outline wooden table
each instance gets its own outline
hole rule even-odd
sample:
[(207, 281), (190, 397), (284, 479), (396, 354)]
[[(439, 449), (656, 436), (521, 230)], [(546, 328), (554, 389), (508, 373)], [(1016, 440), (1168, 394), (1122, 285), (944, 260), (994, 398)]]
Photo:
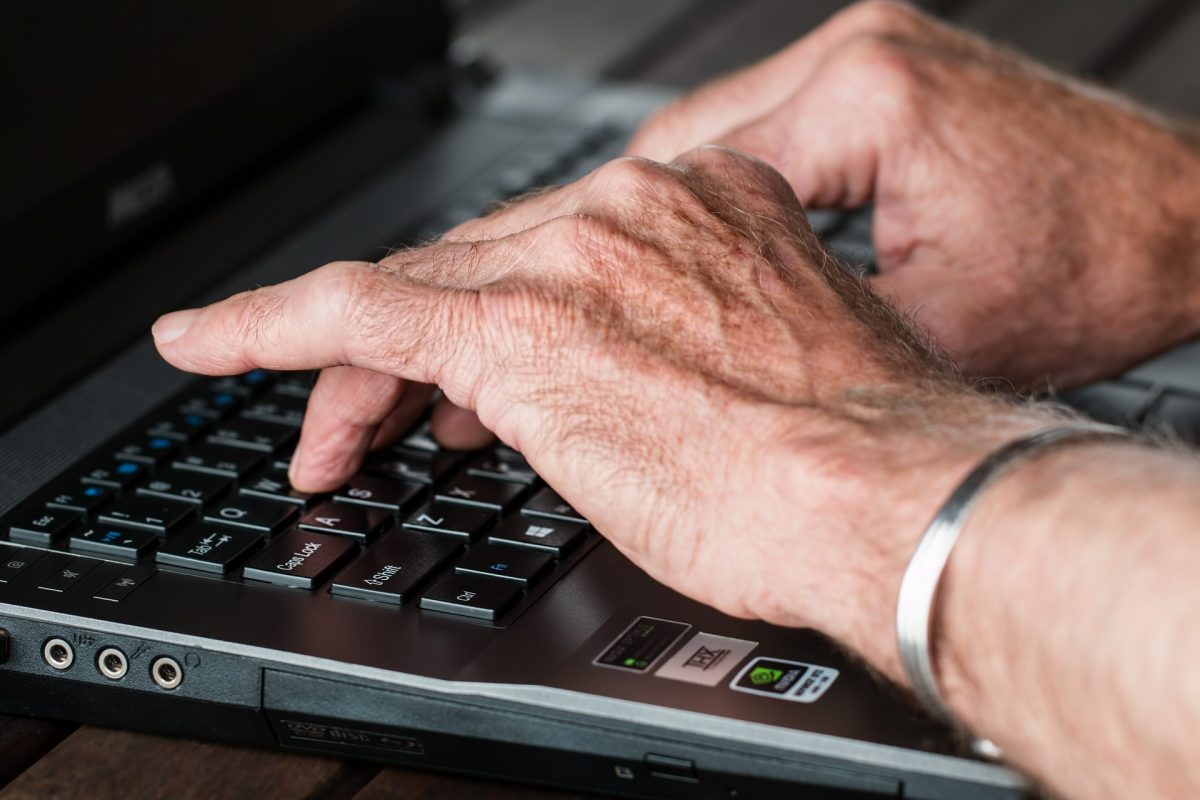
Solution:
[[(0, 715), (0, 798), (193, 798), (231, 797), (381, 800), (385, 798), (569, 798), (583, 795), (358, 762), (184, 740)], [(650, 81), (687, 86), (758, 58), (799, 36), (846, 3), (840, 0), (608, 0), (459, 0), (465, 15), (463, 31), (501, 66), (552, 70), (580, 75)], [(1176, 113), (1200, 112), (1200, 49), (1193, 47), (1200, 34), (1200, 5), (1187, 0), (928, 0), (922, 4), (1060, 66), (1104, 80)]]

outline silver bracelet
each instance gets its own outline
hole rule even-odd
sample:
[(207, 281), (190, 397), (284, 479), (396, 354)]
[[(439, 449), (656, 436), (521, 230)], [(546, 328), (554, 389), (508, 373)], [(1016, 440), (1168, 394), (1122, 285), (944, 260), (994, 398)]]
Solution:
[[(1131, 433), (1121, 428), (1093, 423), (1074, 423), (1042, 430), (1017, 439), (990, 454), (962, 481), (939, 511), (921, 537), (902, 578), (897, 605), (896, 628), (901, 661), (914, 693), (923, 706), (937, 717), (952, 724), (957, 723), (939, 689), (932, 662), (930, 636), (934, 621), (935, 602), (946, 565), (970, 512), (986, 488), (1016, 464), (1053, 445), (1071, 440), (1127, 438)], [(983, 751), (995, 747), (988, 742), (980, 741)]]

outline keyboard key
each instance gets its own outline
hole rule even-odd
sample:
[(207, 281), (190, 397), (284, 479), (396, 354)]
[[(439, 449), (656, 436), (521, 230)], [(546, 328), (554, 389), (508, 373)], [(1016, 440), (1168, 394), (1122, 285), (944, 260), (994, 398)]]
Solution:
[(392, 518), (386, 510), (326, 501), (308, 512), (300, 521), (299, 526), (306, 529), (338, 534), (365, 541), (379, 531), (385, 523)]
[(425, 492), (425, 486), (418, 483), (374, 477), (367, 475), (359, 475), (352, 478), (349, 483), (335, 494), (334, 501), (341, 503), (347, 503), (382, 508), (397, 513), (408, 507)]
[(277, 394), (307, 399), (311, 393), (312, 386), (318, 373), (311, 371), (284, 373), (278, 376), (272, 388), (272, 392)]
[(552, 489), (546, 487), (539, 490), (523, 506), (521, 510), (522, 514), (559, 520), (584, 525), (588, 522), (567, 503)]
[(278, 467), (269, 467), (265, 472), (241, 487), (240, 493), (244, 495), (266, 498), (272, 500), (290, 503), (300, 508), (308, 508), (312, 503), (314, 495), (296, 490), (292, 487), (286, 470)]
[(297, 428), (301, 426), (306, 409), (307, 401), (302, 398), (288, 396), (275, 393), (271, 393), (262, 396), (248, 403), (240, 414), (241, 418), (265, 421)]
[(208, 420), (204, 417), (196, 414), (186, 413), (168, 414), (153, 421), (147, 429), (147, 434), (151, 436), (160, 436), (170, 438), (182, 442), (189, 442), (198, 437), (208, 427)]
[(184, 529), (164, 542), (156, 556), (157, 563), (185, 567), (220, 574), (228, 573), (237, 562), (260, 545), (264, 538), (262, 533), (249, 530), (223, 529), (202, 524), (197, 524)]
[(378, 475), (400, 480), (429, 484), (441, 480), (452, 472), (458, 463), (458, 457), (442, 453), (430, 453), (406, 450), (398, 448), (381, 456), (370, 465), (369, 471)]
[(110, 525), (122, 527), (134, 527), (155, 532), (160, 535), (165, 535), (181, 525), (194, 515), (195, 507), (191, 504), (166, 500), (156, 497), (141, 495), (133, 495), (120, 500), (99, 515), (99, 520), (102, 525)]
[(241, 401), (236, 394), (226, 391), (217, 391), (213, 392), (202, 392), (184, 399), (179, 408), (179, 412), (183, 414), (194, 414), (210, 420), (217, 420), (225, 417), (241, 405)]
[(203, 518), (207, 523), (247, 529), (257, 531), (270, 535), (288, 525), (298, 512), (294, 504), (254, 496), (238, 495), (208, 507)]
[(67, 564), (56, 571), (42, 581), (39, 585), (39, 589), (60, 593), (68, 590), (83, 577), (103, 562), (89, 558), (79, 557), (70, 560)]
[(102, 485), (121, 490), (129, 487), (148, 473), (148, 465), (138, 462), (126, 460), (108, 459), (85, 468), (80, 480), (85, 483)]
[(113, 456), (122, 460), (138, 461), (149, 464), (155, 464), (160, 463), (170, 457), (179, 448), (179, 442), (167, 436), (146, 436), (129, 441), (119, 446)]
[(511, 505), (526, 490), (523, 485), (469, 475), (460, 475), (442, 487), (435, 493), (435, 500), (448, 503), (456, 503), (490, 508), (499, 511)]
[(92, 513), (112, 500), (115, 492), (109, 487), (95, 484), (89, 485), (78, 482), (64, 482), (50, 489), (44, 496), (48, 507), (77, 511), (83, 513)]
[(444, 534), (470, 540), (478, 537), (493, 521), (495, 517), (494, 512), (488, 509), (452, 504), (426, 503), (406, 519), (403, 525), (405, 529)]
[(531, 519), (514, 516), (506, 519), (489, 535), (488, 541), (495, 544), (506, 546), (528, 548), (545, 552), (558, 558), (584, 540), (587, 527), (582, 525), (554, 520)]
[(488, 620), (495, 620), (520, 599), (523, 590), (515, 582), (495, 580), (470, 575), (450, 574), (437, 581), (421, 598), (420, 607), (424, 609)]
[(41, 546), (50, 546), (62, 538), (81, 521), (82, 517), (78, 512), (62, 509), (44, 508), (46, 509), (34, 509), (15, 516), (10, 520), (9, 538), (15, 541)]
[(506, 451), (495, 450), (484, 454), (474, 461), (468, 469), (469, 475), (529, 485), (536, 481), (537, 475), (524, 459), (517, 454)]
[(420, 533), (394, 532), (383, 536), (335, 579), (330, 590), (332, 594), (394, 604), (399, 604), (410, 599), (418, 588), (436, 571), (462, 549), (462, 545), (453, 539)]
[(94, 595), (94, 599), (112, 602), (119, 602), (125, 599), (128, 595), (151, 579), (157, 572), (153, 567), (143, 566), (135, 566), (128, 569)]
[(209, 444), (198, 444), (188, 449), (185, 453), (174, 460), (172, 466), (179, 469), (196, 471), (236, 478), (243, 477), (259, 466), (264, 460), (264, 454), (252, 450)]
[(441, 447), (433, 436), (431, 424), (427, 421), (420, 425), (401, 440), (400, 445), (404, 448), (432, 453), (439, 451)]
[(176, 501), (186, 502), (200, 505), (209, 503), (229, 490), (233, 483), (231, 479), (223, 476), (191, 471), (169, 469), (157, 472), (151, 479), (137, 489), (138, 494)]
[(528, 550), (490, 545), (475, 545), (465, 557), (456, 564), (457, 573), (481, 575), (513, 581), (523, 587), (527, 587), (539, 579), (552, 568), (554, 561), (549, 554)]
[(158, 534), (149, 530), (125, 529), (102, 525), (100, 526), (87, 526), (71, 535), (69, 544), (72, 550), (122, 558), (135, 559), (153, 549), (159, 540)]
[(312, 589), (357, 549), (354, 543), (346, 538), (295, 529), (284, 534), (272, 542), (243, 569), (244, 577), (296, 588)]
[(44, 551), (6, 546), (0, 546), (0, 583), (8, 583), (43, 556)]
[(207, 436), (207, 441), (213, 444), (247, 448), (267, 453), (272, 453), (293, 443), (299, 437), (295, 427), (266, 421), (247, 419), (231, 419), (226, 421), (215, 423)]
[(258, 369), (239, 375), (222, 377), (210, 382), (208, 387), (211, 392), (227, 392), (242, 397), (250, 397), (265, 389), (270, 384), (271, 376), (266, 370)]

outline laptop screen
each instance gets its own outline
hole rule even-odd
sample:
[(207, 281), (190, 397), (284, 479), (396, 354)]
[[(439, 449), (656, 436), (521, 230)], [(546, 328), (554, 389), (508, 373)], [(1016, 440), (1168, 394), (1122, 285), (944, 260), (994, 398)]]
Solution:
[(5, 187), (0, 196), (0, 275), (0, 322), (70, 274), (165, 219), (171, 210), (216, 187), (365, 88), (372, 76), (400, 73), (415, 61), (436, 56), (445, 46), (446, 20), (437, 2), (370, 0), (171, 0), (111, 0), (103, 3), (23, 3), (10, 8), (0, 29), (0, 75), (4, 75), (4, 124), (0, 126), (0, 168)]

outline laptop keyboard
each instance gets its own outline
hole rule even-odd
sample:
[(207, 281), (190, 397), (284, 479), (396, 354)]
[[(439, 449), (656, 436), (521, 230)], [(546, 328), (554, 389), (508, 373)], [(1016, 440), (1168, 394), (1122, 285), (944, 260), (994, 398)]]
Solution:
[(46, 485), (7, 517), (5, 530), (11, 543), (29, 546), (24, 559), (4, 558), (4, 562), (33, 564), (29, 553), (61, 559), (63, 564), (39, 588), (64, 593), (104, 559), (131, 565), (124, 582), (134, 588), (155, 570), (179, 571), (223, 580), (323, 594), (333, 602), (367, 601), (416, 608), (428, 613), (505, 623), (582, 557), (600, 539), (584, 519), (541, 481), (518, 452), (499, 444), (473, 453), (439, 448), (424, 420), (393, 446), (371, 454), (362, 471), (333, 493), (314, 495), (293, 490), (286, 474), (303, 418), (311, 376), (255, 371), (240, 376), (196, 382)]

